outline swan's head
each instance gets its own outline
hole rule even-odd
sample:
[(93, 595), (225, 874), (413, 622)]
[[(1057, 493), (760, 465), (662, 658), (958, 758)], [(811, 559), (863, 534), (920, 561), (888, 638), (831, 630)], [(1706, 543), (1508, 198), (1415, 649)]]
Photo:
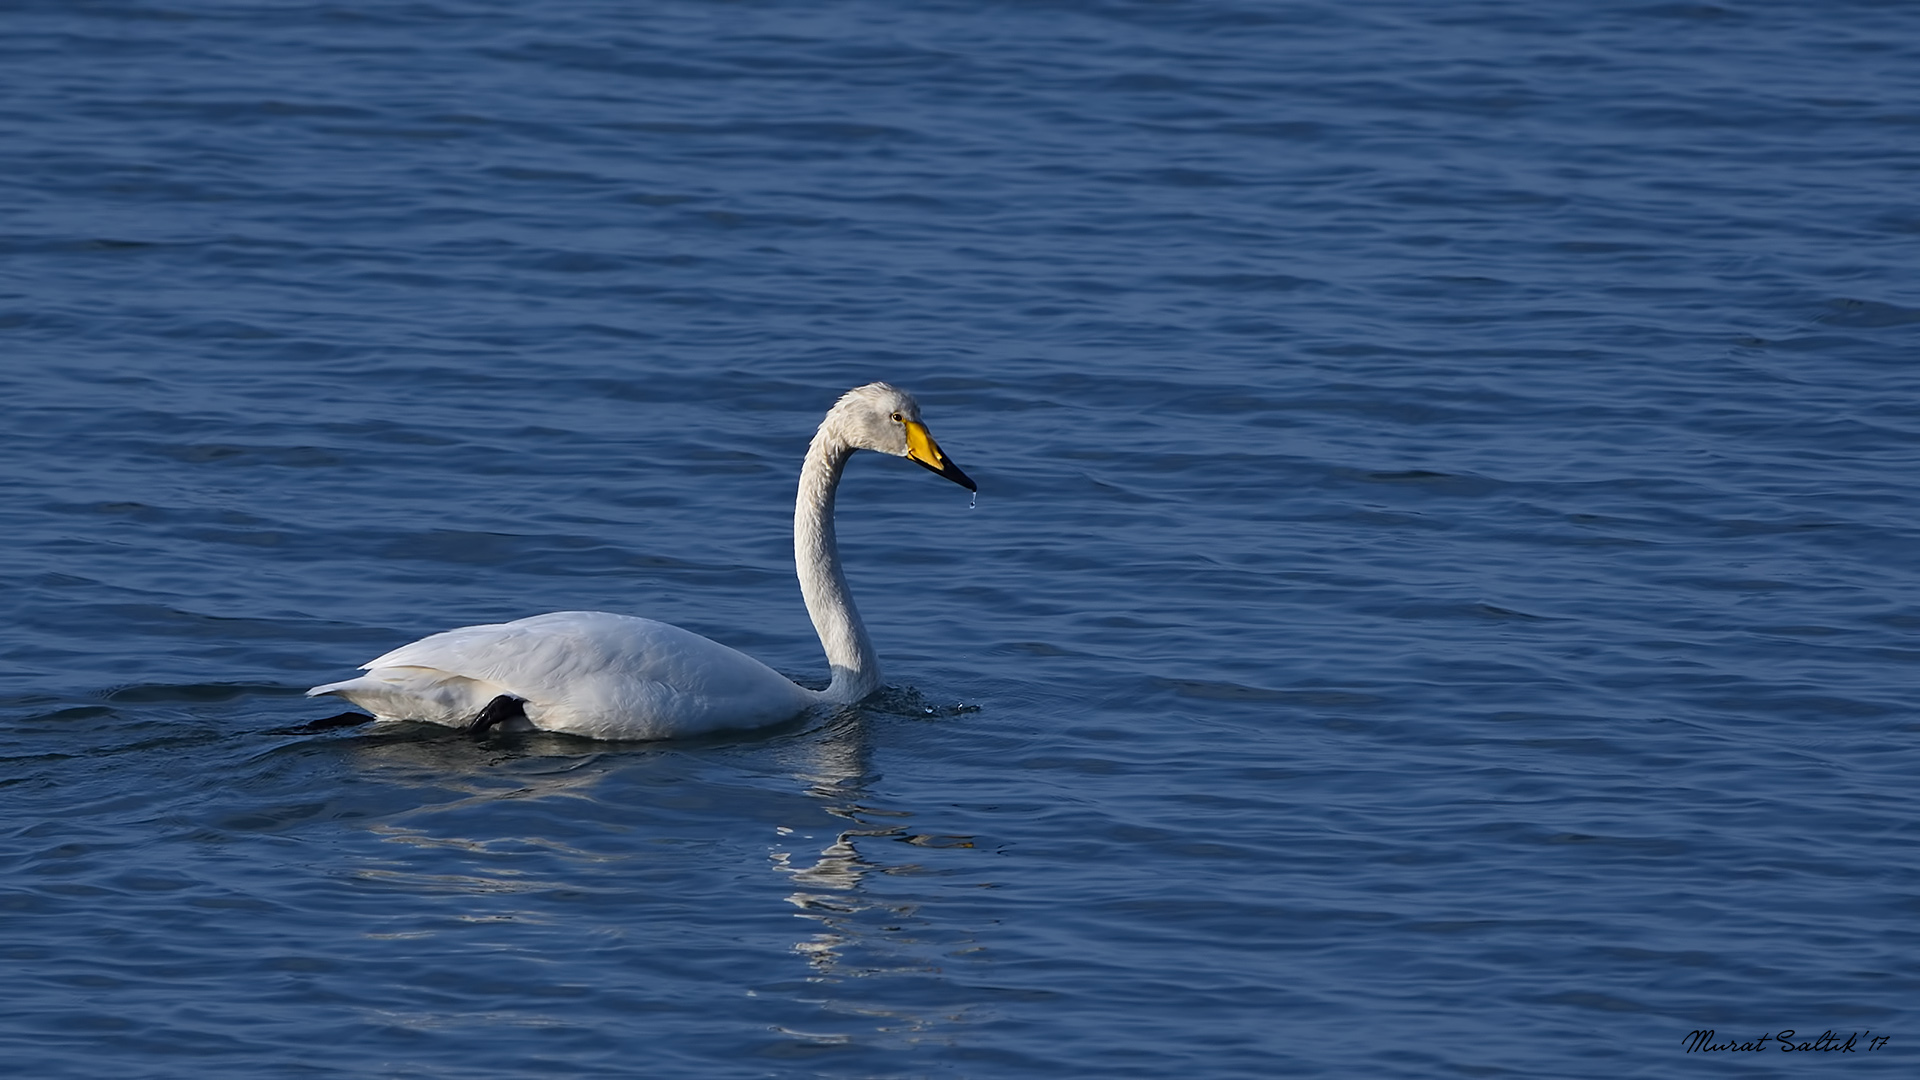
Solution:
[(918, 404), (908, 393), (883, 382), (875, 382), (848, 391), (832, 408), (822, 426), (823, 431), (830, 430), (849, 446), (907, 458), (971, 491), (977, 490), (975, 483), (944, 455), (922, 421)]

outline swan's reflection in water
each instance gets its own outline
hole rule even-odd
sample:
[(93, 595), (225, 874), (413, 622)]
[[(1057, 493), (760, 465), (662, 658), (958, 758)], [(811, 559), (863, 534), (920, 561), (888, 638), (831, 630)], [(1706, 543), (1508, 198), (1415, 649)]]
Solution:
[(902, 963), (857, 963), (848, 959), (853, 951), (870, 958), (886, 950), (886, 944), (909, 945), (907, 924), (920, 922), (917, 902), (885, 902), (869, 894), (868, 879), (875, 874), (904, 875), (922, 871), (915, 862), (886, 862), (886, 842), (943, 847), (972, 847), (970, 837), (920, 835), (910, 830), (912, 811), (875, 806), (868, 786), (879, 778), (872, 772), (866, 717), (848, 709), (797, 750), (788, 767), (829, 816), (845, 823), (823, 847), (810, 850), (798, 842), (808, 838), (788, 827), (778, 831), (792, 842), (778, 845), (769, 853), (774, 870), (786, 876), (794, 889), (785, 897), (814, 928), (809, 936), (795, 942), (792, 950), (807, 959), (817, 980), (830, 980), (904, 971), (934, 971), (938, 966), (927, 959)]
[[(417, 896), (467, 896), (477, 901), (470, 912), (452, 913), (438, 906), (421, 909), (415, 921), (428, 928), (451, 921), (545, 920), (532, 902), (514, 902), (513, 895), (535, 897), (578, 886), (584, 868), (611, 868), (621, 856), (593, 849), (595, 792), (605, 779), (604, 752), (576, 739), (522, 739), (496, 747), (422, 725), (395, 725), (343, 740), (360, 779), (371, 781), (354, 792), (355, 818), (365, 818), (364, 829), (395, 847), (383, 857), (362, 857), (350, 868), (352, 877), (373, 887)], [(502, 815), (499, 803), (515, 800), (515, 813)], [(409, 930), (405, 936), (425, 936), (431, 929)]]
[[(955, 884), (907, 852), (972, 846), (971, 838), (915, 833), (913, 811), (878, 802), (867, 714), (847, 710), (782, 733), (702, 744), (599, 744), (563, 737), (521, 736), (476, 745), (427, 730), (383, 732), (353, 741), (359, 771), (393, 805), (369, 814), (368, 831), (397, 846), (391, 857), (360, 861), (355, 877), (380, 889), (468, 900), (434, 918), (388, 920), (386, 934), (434, 936), (453, 924), (499, 919), (525, 931), (542, 924), (652, 950), (709, 930), (699, 951), (682, 954), (677, 963), (765, 973), (742, 988), (766, 1002), (765, 1029), (813, 1045), (903, 1036), (922, 1041), (966, 1013), (940, 969), (953, 955), (975, 947), (970, 935), (930, 921), (924, 907)], [(719, 941), (750, 941), (774, 898), (764, 889), (734, 890), (689, 919), (687, 906), (703, 902), (699, 890), (739, 874), (738, 857), (758, 850), (779, 879), (778, 895), (802, 924), (785, 940), (786, 962), (710, 953)], [(564, 928), (591, 910), (593, 925)]]
[[(904, 825), (870, 825), (868, 818), (906, 817), (906, 812), (876, 810), (865, 805), (871, 758), (865, 718), (847, 710), (835, 716), (817, 738), (798, 748), (787, 764), (810, 798), (819, 799), (826, 814), (849, 823), (816, 856), (778, 846), (769, 854), (775, 870), (787, 876), (795, 890), (786, 896), (801, 918), (814, 922), (818, 928), (810, 937), (795, 942), (794, 951), (806, 957), (820, 976), (838, 974), (842, 950), (859, 932), (852, 919), (875, 905), (861, 893), (866, 876), (883, 868), (863, 857), (856, 843), (858, 839), (901, 835)], [(799, 837), (794, 829), (783, 826), (778, 830), (783, 837)]]

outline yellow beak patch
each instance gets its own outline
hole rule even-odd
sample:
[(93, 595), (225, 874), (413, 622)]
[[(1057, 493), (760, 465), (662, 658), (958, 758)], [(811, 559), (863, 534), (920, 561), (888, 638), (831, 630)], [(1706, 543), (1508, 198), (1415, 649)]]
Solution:
[(971, 491), (977, 490), (973, 481), (962, 471), (946, 458), (923, 424), (917, 421), (907, 421), (905, 425), (908, 448), (907, 458)]
[(924, 424), (916, 421), (909, 421), (905, 423), (909, 458), (938, 472), (946, 466), (946, 459)]

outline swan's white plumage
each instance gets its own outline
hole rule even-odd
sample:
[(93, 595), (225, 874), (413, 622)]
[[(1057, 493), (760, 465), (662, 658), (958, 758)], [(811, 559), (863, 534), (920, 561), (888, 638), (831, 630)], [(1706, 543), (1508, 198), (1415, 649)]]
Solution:
[(814, 704), (857, 701), (879, 685), (878, 661), (847, 590), (833, 534), (833, 497), (847, 457), (856, 449), (871, 449), (909, 458), (970, 489), (974, 484), (943, 456), (920, 422), (918, 406), (909, 395), (882, 382), (848, 391), (822, 421), (803, 464), (795, 512), (796, 567), (806, 603), (833, 671), (833, 683), (823, 692), (803, 688), (751, 657), (679, 627), (639, 617), (587, 611), (552, 613), (506, 623), (457, 628), (404, 645), (363, 665), (363, 676), (311, 688), (309, 695), (336, 694), (370, 711), (378, 721), (413, 720), (465, 727), (497, 696), (515, 697), (532, 727), (599, 738), (654, 739), (762, 726), (790, 719)]
[(788, 719), (822, 699), (820, 693), (802, 688), (752, 657), (675, 626), (653, 620), (601, 612), (556, 612), (511, 622), (457, 628), (405, 645), (366, 664), (366, 675), (309, 691), (342, 695), (384, 719), (413, 719), (458, 726), (468, 723), (494, 698), (504, 694), (519, 698), (528, 720), (536, 728), (599, 738), (659, 738), (762, 725)]

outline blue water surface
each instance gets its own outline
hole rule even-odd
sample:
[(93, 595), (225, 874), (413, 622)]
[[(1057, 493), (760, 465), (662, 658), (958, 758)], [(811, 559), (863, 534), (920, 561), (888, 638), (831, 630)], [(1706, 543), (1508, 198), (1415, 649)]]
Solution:
[[(1920, 1052), (1920, 8), (1908, 3), (902, 2), (116, 0), (0, 7), (0, 1061), (31, 1078), (374, 1077), (1896, 1077)], [(874, 378), (909, 387), (980, 500), (895, 460), (856, 458), (839, 501), (840, 542), (890, 686), (858, 707), (695, 743), (615, 744), (396, 725), (311, 734), (305, 689), (424, 632), (575, 607), (644, 614), (703, 632), (807, 681), (826, 671), (792, 576), (789, 514), (800, 453), (837, 394)], [(1858, 1035), (1854, 1050), (1782, 1052), (1783, 1033)], [(1763, 1049), (1687, 1052), (1689, 1032), (1710, 1030)]]

